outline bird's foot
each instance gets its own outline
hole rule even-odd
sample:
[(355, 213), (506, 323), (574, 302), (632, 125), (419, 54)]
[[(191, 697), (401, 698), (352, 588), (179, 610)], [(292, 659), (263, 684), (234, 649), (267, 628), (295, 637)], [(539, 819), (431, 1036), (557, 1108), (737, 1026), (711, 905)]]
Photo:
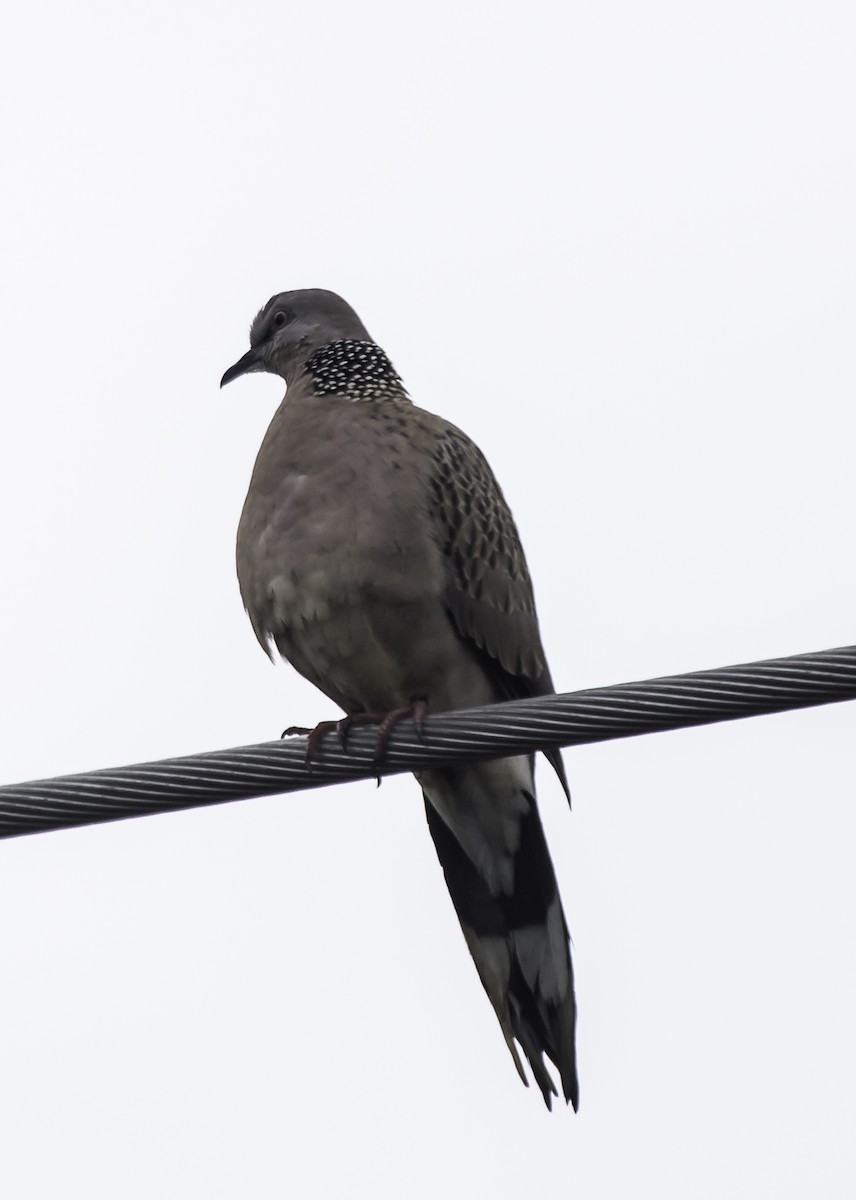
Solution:
[(378, 726), (373, 763), (377, 769), (382, 765), (390, 737), (396, 726), (404, 720), (413, 719), (418, 738), (422, 739), (428, 707), (425, 697), (416, 697), (406, 706), (386, 712), (362, 713), (350, 714), (337, 721), (329, 720), (321, 722), (312, 729), (306, 727), (292, 726), (283, 731), (282, 737), (302, 735), (307, 737), (306, 762), (310, 766), (324, 736), (334, 731), (337, 735), (342, 749), (347, 750), (348, 735), (353, 727), (371, 725)]

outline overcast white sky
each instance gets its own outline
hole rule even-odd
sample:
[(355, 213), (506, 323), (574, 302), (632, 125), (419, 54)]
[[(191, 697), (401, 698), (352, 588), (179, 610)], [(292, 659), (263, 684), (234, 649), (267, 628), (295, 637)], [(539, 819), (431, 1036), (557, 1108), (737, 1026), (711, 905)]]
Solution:
[[(273, 291), (320, 285), (345, 294), (403, 374), (415, 400), (460, 424), (483, 446), (515, 511), (530, 561), (553, 675), (562, 690), (856, 642), (853, 535), (856, 9), (851, 3), (742, 0), (364, 3), (45, 2), (8, 12), (0, 55), (2, 425), (0, 475), (3, 555), (0, 771), (5, 782), (254, 742), (331, 715), (330, 704), (285, 666), (273, 670), (254, 642), (234, 581), (233, 536), (255, 453), (282, 387), (259, 376), (218, 392), (220, 373), (246, 349), (249, 319)], [(521, 1088), (451, 910), (413, 781), (403, 778), (0, 843), (0, 1188), (17, 1198), (460, 1197), (851, 1197), (855, 1192), (854, 705), (580, 749), (566, 755), (576, 808), (570, 817), (548, 771), (540, 772), (542, 807), (577, 951), (582, 1111), (546, 1113), (536, 1090)]]

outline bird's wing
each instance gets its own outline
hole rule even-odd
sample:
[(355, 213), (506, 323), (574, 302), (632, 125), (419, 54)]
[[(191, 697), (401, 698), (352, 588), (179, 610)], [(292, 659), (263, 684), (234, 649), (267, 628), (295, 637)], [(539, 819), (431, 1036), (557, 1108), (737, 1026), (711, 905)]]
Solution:
[[(444, 422), (439, 426), (431, 480), (434, 517), (447, 567), (446, 606), (460, 635), (477, 649), (501, 699), (518, 699), (555, 692), (541, 641), (530, 576), (516, 525), (496, 478), (479, 448), (457, 428)], [(568, 787), (559, 749), (544, 751), (568, 795)]]

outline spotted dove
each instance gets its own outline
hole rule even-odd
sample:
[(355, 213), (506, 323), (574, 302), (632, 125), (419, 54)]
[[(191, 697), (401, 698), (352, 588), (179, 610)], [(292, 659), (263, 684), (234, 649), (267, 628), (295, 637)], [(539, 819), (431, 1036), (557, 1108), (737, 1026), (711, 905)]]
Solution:
[[(498, 483), (480, 450), (455, 425), (413, 404), (392, 364), (345, 301), (325, 290), (300, 290), (273, 296), (252, 322), (249, 351), (224, 374), (221, 386), (249, 372), (262, 371), (282, 376), (288, 388), (259, 450), (238, 530), (237, 565), (241, 594), (256, 636), (269, 655), (274, 649), (348, 714), (384, 713), (424, 701), (433, 713), (554, 692), (540, 637), (530, 578), (517, 530)], [(522, 1049), (549, 1109), (557, 1088), (543, 1058), (550, 1059), (560, 1075), (563, 1096), (577, 1108), (578, 1094), (574, 1041), (575, 1003), (568, 932), (536, 802), (531, 755), (420, 773), (428, 824), (466, 941), (521, 1078), (527, 1082), (517, 1049)], [(567, 792), (561, 757), (555, 750), (547, 755)]]

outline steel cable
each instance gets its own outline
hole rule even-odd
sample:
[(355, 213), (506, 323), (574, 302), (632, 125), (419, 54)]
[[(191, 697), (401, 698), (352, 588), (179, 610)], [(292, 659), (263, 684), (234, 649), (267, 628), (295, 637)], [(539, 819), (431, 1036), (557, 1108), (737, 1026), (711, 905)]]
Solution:
[[(527, 752), (540, 748), (584, 744), (856, 699), (856, 645), (807, 654), (429, 716), (423, 741), (408, 720), (393, 730), (381, 773), (385, 775)], [(375, 776), (373, 729), (354, 728), (344, 751), (333, 734), (325, 737), (311, 767), (305, 763), (305, 738), (293, 738), (172, 759), (0, 787), (0, 838), (306, 789)]]

